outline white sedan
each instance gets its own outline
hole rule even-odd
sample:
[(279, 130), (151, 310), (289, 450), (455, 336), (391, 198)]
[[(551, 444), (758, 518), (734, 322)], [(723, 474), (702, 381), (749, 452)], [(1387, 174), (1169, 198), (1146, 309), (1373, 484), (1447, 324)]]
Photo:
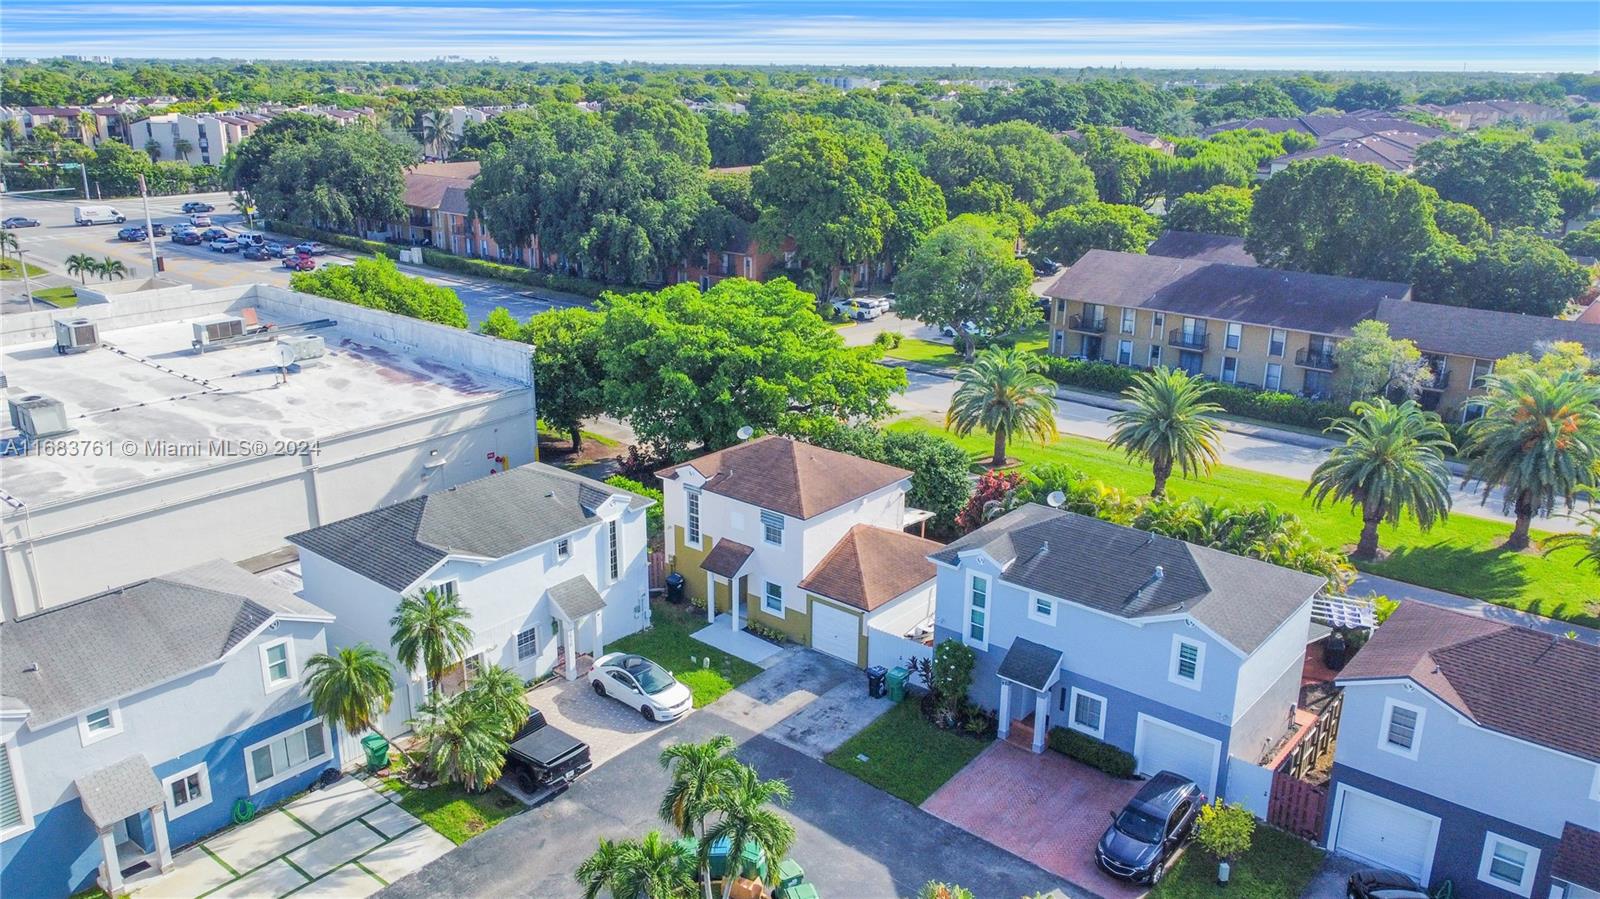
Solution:
[(589, 680), (596, 694), (614, 698), (638, 710), (649, 721), (673, 721), (692, 710), (692, 693), (663, 667), (641, 656), (623, 653), (610, 653), (597, 660), (589, 675)]

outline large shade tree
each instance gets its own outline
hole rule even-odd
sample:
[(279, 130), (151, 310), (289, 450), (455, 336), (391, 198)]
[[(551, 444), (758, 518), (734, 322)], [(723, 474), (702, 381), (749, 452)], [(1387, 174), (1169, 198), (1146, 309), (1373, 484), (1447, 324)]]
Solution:
[(1161, 367), (1135, 376), (1134, 382), (1123, 394), (1132, 406), (1112, 415), (1110, 421), (1115, 428), (1109, 442), (1112, 447), (1151, 464), (1154, 475), (1153, 497), (1164, 497), (1167, 482), (1175, 468), (1186, 477), (1209, 472), (1220, 459), (1221, 428), (1212, 416), (1223, 408), (1205, 398), (1212, 388), (1203, 381), (1179, 369)]
[(1098, 249), (1142, 254), (1158, 233), (1160, 220), (1136, 206), (1092, 201), (1059, 209), (1051, 213), (1032, 229), (1028, 236), (1028, 244), (1036, 252), (1067, 265), (1075, 263), (1087, 250)]
[(946, 416), (946, 427), (963, 437), (975, 430), (987, 431), (995, 437), (991, 464), (996, 467), (1005, 465), (1007, 442), (1021, 435), (1030, 435), (1042, 441), (1056, 436), (1055, 409), (1055, 383), (1038, 371), (1038, 360), (1032, 354), (1012, 348), (994, 347), (980, 352), (972, 363), (961, 367), (956, 376), (957, 386)]
[(964, 358), (972, 359), (977, 333), (1002, 334), (1038, 321), (1035, 302), (1029, 290), (1033, 275), (1026, 261), (1015, 258), (1014, 237), (1005, 226), (990, 219), (966, 215), (935, 229), (916, 249), (896, 277), (897, 314), (934, 326), (953, 329)]
[(525, 323), (519, 323), (503, 308), (496, 307), (481, 326), (483, 334), (530, 343), (537, 347), (534, 363), (534, 377), (540, 420), (569, 435), (574, 452), (582, 448), (582, 422), (605, 412), (603, 389), (604, 372), (597, 353), (598, 339), (602, 318), (592, 310), (580, 307), (553, 310), (531, 316)]

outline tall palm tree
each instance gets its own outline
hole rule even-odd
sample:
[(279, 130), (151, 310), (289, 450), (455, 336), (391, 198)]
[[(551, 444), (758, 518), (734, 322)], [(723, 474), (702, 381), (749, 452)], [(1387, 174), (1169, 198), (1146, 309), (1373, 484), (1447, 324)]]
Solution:
[(234, 192), (231, 201), (231, 208), (245, 217), (247, 228), (253, 228), (253, 216), (256, 208), (253, 200), (244, 191)]
[(162, 152), (161, 144), (153, 138), (145, 143), (143, 148), (152, 161), (156, 161), (160, 159)]
[(1600, 383), (1575, 370), (1550, 375), (1531, 368), (1487, 376), (1482, 403), (1485, 413), (1469, 426), (1467, 445), (1468, 467), (1466, 484), (1481, 483), (1484, 503), (1495, 488), (1501, 488), (1503, 511), (1515, 514), (1515, 525), (1505, 547), (1519, 551), (1529, 546), (1529, 530), (1534, 513), (1551, 514), (1559, 500), (1570, 510), (1578, 493), (1595, 485), (1600, 450)]
[(430, 694), (437, 693), (440, 678), (472, 647), (473, 631), (467, 622), (471, 614), (454, 595), (430, 588), (419, 594), (413, 594), (402, 598), (390, 623), (392, 630), (391, 646), (395, 649), (397, 661), (408, 670), (422, 669), (428, 678)]
[(20, 252), (17, 237), (11, 229), (0, 228), (0, 259), (6, 258), (7, 254), (11, 252), (18, 252), (20, 262)]
[(1347, 501), (1360, 509), (1363, 525), (1353, 558), (1370, 559), (1378, 555), (1380, 522), (1396, 525), (1408, 511), (1424, 532), (1448, 515), (1451, 502), (1449, 490), (1450, 473), (1444, 457), (1455, 449), (1440, 418), (1409, 399), (1398, 406), (1383, 398), (1372, 402), (1357, 402), (1350, 407), (1355, 416), (1338, 419), (1329, 430), (1346, 438), (1345, 444), (1335, 448), (1313, 473), (1305, 493), (1317, 508), (1331, 498), (1335, 503)]
[[(663, 750), (659, 758), (661, 765), (670, 770), (672, 780), (660, 803), (659, 812), (662, 820), (676, 828), (685, 836), (704, 837), (705, 819), (712, 810), (711, 801), (732, 785), (742, 765), (729, 754), (735, 743), (729, 735), (719, 734), (704, 742), (675, 744)], [(700, 872), (705, 896), (710, 897), (709, 857), (704, 857)]]
[(649, 831), (639, 842), (600, 840), (597, 852), (579, 866), (575, 877), (583, 889), (585, 899), (596, 899), (604, 889), (616, 899), (686, 899), (694, 893), (693, 855), (687, 847), (670, 840), (657, 831)]
[(81, 110), (77, 116), (77, 122), (81, 135), (89, 146), (94, 146), (99, 134), (98, 117), (91, 110)]
[(86, 285), (87, 276), (97, 272), (99, 263), (95, 258), (85, 253), (75, 253), (66, 258), (65, 263), (66, 270), (69, 276), (80, 276), (80, 281)]
[(448, 154), (445, 146), (450, 139), (451, 116), (449, 111), (444, 109), (435, 109), (424, 113), (420, 122), (422, 139), (425, 145), (433, 145), (436, 154), (442, 158)]
[(710, 800), (710, 806), (721, 818), (706, 831), (700, 847), (701, 862), (708, 859), (711, 845), (726, 839), (728, 843), (729, 875), (723, 878), (722, 899), (727, 899), (745, 849), (752, 844), (760, 848), (769, 867), (775, 867), (787, 853), (796, 838), (795, 828), (771, 806), (789, 802), (792, 792), (783, 780), (762, 780), (753, 768), (741, 765), (730, 784)]
[(525, 689), (522, 679), (509, 669), (498, 665), (489, 665), (476, 674), (464, 694), (488, 719), (492, 720), (508, 740), (527, 719), (529, 712), (529, 707), (524, 697)]
[(107, 256), (95, 263), (95, 274), (102, 280), (118, 280), (125, 279), (129, 273), (127, 266), (119, 260)]
[(481, 792), (500, 777), (508, 747), (508, 735), (502, 732), (503, 723), (490, 715), (466, 692), (450, 697), (435, 696), (420, 708), (418, 717), (412, 721), (413, 729), (423, 746), (422, 752), (429, 766), (440, 778), (460, 785), (469, 792)]
[(1221, 407), (1205, 399), (1211, 388), (1202, 381), (1179, 369), (1161, 367), (1138, 375), (1123, 395), (1133, 403), (1132, 408), (1117, 412), (1109, 420), (1116, 427), (1109, 443), (1112, 448), (1122, 449), (1128, 456), (1141, 458), (1152, 464), (1155, 480), (1151, 496), (1158, 498), (1164, 496), (1167, 482), (1176, 466), (1186, 478), (1196, 473), (1208, 473), (1219, 460), (1220, 428), (1210, 414), (1222, 411)]
[(190, 154), (193, 152), (194, 146), (189, 140), (180, 137), (173, 140), (174, 155), (179, 161), (188, 162)]
[(384, 736), (378, 728), (382, 717), (391, 707), (394, 687), (390, 662), (382, 652), (363, 642), (354, 646), (341, 648), (332, 654), (318, 653), (305, 663), (305, 688), (315, 714), (352, 735), (369, 730)]
[(1042, 441), (1054, 437), (1058, 432), (1054, 421), (1056, 384), (1037, 371), (1037, 359), (1033, 354), (1010, 348), (994, 347), (980, 352), (972, 363), (963, 366), (956, 375), (957, 387), (946, 416), (946, 427), (962, 437), (977, 428), (994, 434), (994, 448), (991, 464), (998, 467), (1005, 465), (1007, 442), (1018, 434), (1031, 435)]
[(1587, 564), (1600, 572), (1600, 509), (1587, 509), (1575, 516), (1576, 520), (1584, 525), (1588, 532), (1574, 531), (1554, 535), (1542, 541), (1542, 549), (1545, 555), (1565, 549), (1578, 549), (1582, 553), (1574, 563), (1579, 566)]

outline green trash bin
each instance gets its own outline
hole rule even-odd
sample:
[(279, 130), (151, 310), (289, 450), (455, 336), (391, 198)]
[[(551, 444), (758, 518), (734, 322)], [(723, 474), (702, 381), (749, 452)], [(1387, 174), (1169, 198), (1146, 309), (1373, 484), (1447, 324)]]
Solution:
[(819, 895), (815, 886), (810, 883), (800, 883), (791, 887), (785, 888), (782, 892), (782, 899), (819, 899)]
[(776, 881), (773, 885), (779, 896), (786, 896), (785, 890), (799, 885), (804, 879), (804, 871), (797, 861), (791, 858), (786, 858), (778, 865), (776, 873)]
[(389, 765), (389, 742), (382, 736), (374, 733), (362, 738), (361, 743), (366, 753), (366, 764), (369, 772), (375, 773)]
[(888, 695), (891, 700), (896, 703), (902, 702), (906, 696), (906, 683), (909, 676), (908, 670), (903, 667), (897, 666), (889, 671), (887, 678)]

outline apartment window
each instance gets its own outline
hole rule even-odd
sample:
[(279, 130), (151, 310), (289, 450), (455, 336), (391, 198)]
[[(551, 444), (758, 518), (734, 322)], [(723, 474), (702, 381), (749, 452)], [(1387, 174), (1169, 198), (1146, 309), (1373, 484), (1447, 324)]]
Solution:
[(612, 519), (607, 522), (608, 564), (609, 577), (613, 582), (620, 577), (620, 554), (617, 519)]
[(1169, 672), (1169, 681), (1195, 689), (1199, 688), (1202, 679), (1204, 648), (1203, 644), (1176, 635), (1173, 640)]
[(537, 640), (537, 631), (534, 626), (520, 632), (516, 636), (516, 652), (518, 661), (523, 661), (536, 656), (538, 651)]
[(1233, 384), (1237, 383), (1238, 361), (1237, 357), (1228, 356), (1223, 359), (1220, 376), (1222, 383), (1229, 384)]
[(1415, 759), (1418, 753), (1424, 712), (1421, 708), (1390, 699), (1386, 703), (1380, 748), (1407, 758)]
[(1274, 363), (1268, 362), (1265, 367), (1264, 380), (1263, 385), (1265, 389), (1275, 391), (1281, 390), (1283, 369), (1281, 363)]
[(1531, 896), (1534, 876), (1538, 868), (1539, 850), (1531, 846), (1488, 831), (1485, 838), (1478, 876), (1479, 880), (1524, 897)]
[(85, 713), (78, 719), (81, 743), (86, 746), (122, 732), (122, 722), (119, 707), (115, 703)]
[(725, 275), (731, 275), (733, 271), (732, 255), (724, 252), (721, 256), (721, 274)]
[(568, 538), (560, 538), (556, 544), (556, 557), (558, 561), (563, 561), (569, 558), (571, 554), (570, 541)]
[(1151, 338), (1157, 340), (1164, 339), (1165, 320), (1164, 313), (1160, 312), (1153, 312), (1152, 317)]
[(1162, 347), (1158, 344), (1152, 344), (1149, 349), (1148, 364), (1149, 368), (1154, 368), (1159, 367), (1162, 363)]
[(1473, 363), (1472, 372), (1471, 389), (1481, 389), (1484, 385), (1484, 378), (1493, 371), (1494, 366), (1494, 362), (1480, 359), (1474, 359)]
[(1238, 350), (1242, 342), (1242, 323), (1231, 322), (1226, 324), (1224, 347), (1225, 349)]
[(1064, 332), (1058, 330), (1054, 332), (1054, 353), (1059, 356), (1064, 352)]
[(763, 608), (768, 612), (781, 615), (785, 612), (781, 586), (767, 581), (765, 585)]
[(291, 640), (282, 639), (261, 646), (261, 652), (265, 691), (270, 692), (295, 682), (294, 661)]
[(210, 803), (211, 795), (207, 766), (204, 763), (177, 773), (164, 779), (163, 784), (168, 819), (176, 819)]
[(22, 787), (22, 779), (17, 764), (15, 742), (0, 744), (0, 838), (8, 838), (32, 827), (32, 817)]
[(744, 276), (748, 279), (753, 277), (753, 263), (750, 257), (746, 256), (743, 261), (744, 263)]
[(1123, 308), (1121, 311), (1120, 332), (1126, 334), (1133, 334), (1136, 326), (1136, 311), (1131, 308)]
[(1031, 600), (1029, 611), (1030, 618), (1041, 623), (1054, 624), (1056, 620), (1056, 603), (1051, 597), (1043, 596), (1034, 596)]
[(976, 575), (971, 578), (969, 590), (967, 630), (967, 637), (969, 641), (986, 645), (986, 617), (988, 586), (988, 579)]
[(687, 529), (686, 542), (698, 548), (701, 543), (700, 502), (700, 490), (692, 488), (686, 488), (687, 518)]
[(763, 527), (764, 541), (769, 544), (781, 546), (783, 541), (784, 517), (778, 513), (763, 510), (760, 514)]
[(1066, 305), (1067, 301), (1063, 298), (1056, 298), (1056, 316), (1064, 316), (1066, 312)]
[(1119, 365), (1128, 366), (1132, 365), (1133, 353), (1133, 342), (1130, 340), (1120, 340), (1118, 345), (1117, 362)]
[(1285, 330), (1275, 328), (1271, 330), (1269, 341), (1269, 355), (1276, 357), (1283, 357), (1285, 353), (1287, 334)]
[(1071, 728), (1089, 735), (1097, 739), (1103, 739), (1106, 700), (1101, 696), (1073, 687), (1071, 691), (1071, 715), (1068, 723)]
[(247, 762), (246, 770), (250, 793), (254, 794), (332, 758), (323, 723), (317, 719), (265, 741), (252, 745), (245, 750)]
[(1461, 420), (1463, 424), (1481, 418), (1485, 412), (1485, 408), (1482, 404), (1476, 403), (1468, 403), (1463, 405), (1461, 412)]

